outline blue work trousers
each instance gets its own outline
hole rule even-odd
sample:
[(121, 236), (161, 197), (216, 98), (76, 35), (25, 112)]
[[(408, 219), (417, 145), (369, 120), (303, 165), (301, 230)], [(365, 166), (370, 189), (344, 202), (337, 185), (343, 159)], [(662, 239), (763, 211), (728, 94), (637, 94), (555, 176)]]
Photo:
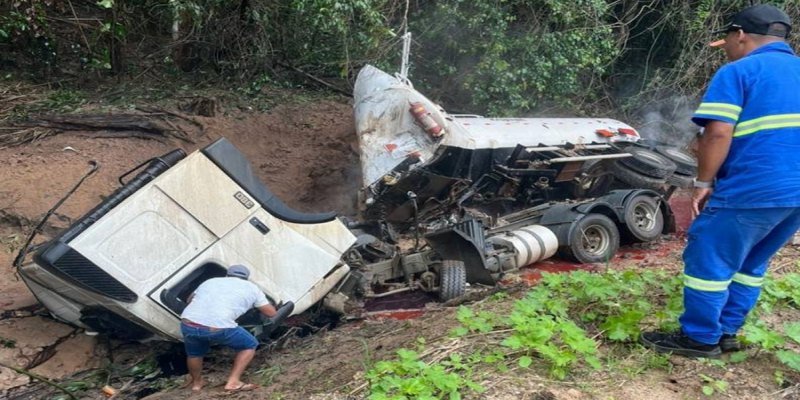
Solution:
[(794, 234), (800, 226), (800, 208), (723, 209), (706, 207), (692, 224), (688, 232), (688, 243), (683, 255), (685, 264), (684, 277), (684, 312), (679, 319), (683, 333), (698, 342), (706, 344), (717, 344), (722, 334), (735, 334), (742, 326), (748, 313), (754, 306), (760, 294), (762, 282), (770, 259)]

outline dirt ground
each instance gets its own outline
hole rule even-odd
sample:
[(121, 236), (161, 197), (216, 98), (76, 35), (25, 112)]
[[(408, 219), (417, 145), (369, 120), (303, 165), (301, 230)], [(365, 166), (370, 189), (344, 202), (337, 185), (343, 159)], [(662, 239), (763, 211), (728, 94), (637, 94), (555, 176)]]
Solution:
[[(101, 339), (50, 319), (36, 304), (35, 298), (15, 276), (11, 261), (38, 219), (86, 172), (90, 159), (100, 163), (100, 171), (87, 181), (58, 211), (44, 228), (45, 236), (69, 225), (115, 189), (117, 177), (146, 160), (180, 146), (190, 152), (224, 135), (247, 155), (260, 177), (285, 203), (302, 211), (336, 211), (345, 216), (354, 216), (360, 176), (351, 106), (345, 98), (309, 104), (280, 106), (267, 113), (238, 112), (213, 118), (196, 117), (205, 126), (204, 135), (194, 138), (195, 144), (176, 141), (163, 142), (132, 138), (96, 138), (89, 134), (63, 134), (18, 147), (0, 149), (0, 305), (3, 311), (0, 323), (0, 361), (26, 368), (45, 377), (59, 379), (80, 371), (107, 366), (112, 346), (117, 360), (151, 352), (155, 346), (132, 344), (109, 346)], [(221, 387), (233, 355), (225, 350), (216, 352), (207, 360), (208, 388), (202, 393), (193, 395), (178, 386), (181, 376), (162, 380), (161, 390), (125, 394), (119, 398), (177, 399), (250, 398), (311, 399), (357, 399), (366, 396), (364, 371), (372, 362), (393, 357), (397, 348), (412, 346), (419, 336), (444, 349), (467, 345), (446, 335), (455, 323), (455, 307), (430, 302), (420, 317), (403, 320), (376, 316), (350, 321), (330, 330), (323, 329), (306, 336), (290, 335), (259, 351), (245, 378), (263, 386), (253, 392), (229, 395)], [(732, 388), (722, 397), (740, 399), (796, 398), (794, 393), (778, 387), (772, 375), (774, 360), (764, 354), (736, 366), (719, 367), (673, 357), (671, 371), (654, 369), (634, 376), (618, 370), (577, 377), (574, 381), (552, 381), (534, 369), (488, 374), (481, 383), (489, 389), (479, 398), (496, 399), (681, 399), (704, 398), (698, 373), (726, 379)], [(619, 267), (679, 269), (683, 239), (679, 234), (652, 245), (623, 248), (612, 264)], [(524, 270), (503, 285), (512, 300), (522, 294), (523, 283), (532, 281), (543, 271), (563, 270), (564, 264), (554, 259)], [(30, 378), (0, 367), (0, 396), (14, 397), (19, 391), (1, 391), (28, 384)], [(798, 252), (790, 248), (777, 263), (794, 263)], [(474, 300), (486, 295), (476, 288)], [(89, 398), (103, 398), (98, 390)]]

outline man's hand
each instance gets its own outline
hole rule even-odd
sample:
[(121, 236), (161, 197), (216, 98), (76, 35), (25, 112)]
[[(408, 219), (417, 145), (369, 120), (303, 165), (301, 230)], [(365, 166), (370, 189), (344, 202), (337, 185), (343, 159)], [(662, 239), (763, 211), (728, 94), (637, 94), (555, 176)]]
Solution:
[(705, 206), (708, 200), (713, 192), (713, 189), (709, 188), (694, 188), (692, 194), (692, 219), (696, 218)]
[(264, 305), (256, 308), (261, 312), (261, 314), (267, 317), (272, 317), (276, 315), (277, 311), (275, 307), (274, 307), (270, 304), (266, 304)]
[[(280, 306), (276, 311), (276, 313), (268, 318), (262, 318), (263, 331), (261, 335), (268, 336), (273, 332), (275, 328), (279, 325), (288, 317), (289, 317), (294, 310), (294, 303), (290, 301), (287, 301)], [(264, 307), (273, 307), (269, 305)]]
[[(692, 145), (696, 148), (696, 153), (698, 160), (698, 167), (696, 178), (698, 181), (709, 182), (713, 182), (721, 166), (727, 157), (733, 137), (734, 125), (726, 122), (711, 120), (706, 124), (702, 137)], [(701, 211), (705, 206), (713, 191), (711, 188), (694, 188), (692, 195), (692, 215), (693, 219), (698, 216)]]

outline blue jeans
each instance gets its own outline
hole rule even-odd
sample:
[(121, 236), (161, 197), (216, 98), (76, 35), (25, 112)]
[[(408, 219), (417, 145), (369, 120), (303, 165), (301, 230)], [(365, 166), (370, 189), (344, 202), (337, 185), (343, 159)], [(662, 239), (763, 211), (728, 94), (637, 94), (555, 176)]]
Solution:
[(181, 331), (183, 336), (186, 352), (188, 357), (202, 357), (207, 354), (211, 345), (224, 345), (232, 348), (238, 352), (243, 350), (254, 349), (258, 346), (258, 342), (254, 336), (241, 327), (212, 330), (206, 327), (193, 327), (181, 322)]
[(682, 332), (694, 340), (706, 344), (718, 344), (721, 334), (735, 334), (742, 326), (748, 313), (754, 306), (760, 294), (762, 282), (770, 259), (794, 234), (800, 226), (800, 208), (727, 209), (706, 207), (692, 224), (688, 232), (688, 242), (683, 255), (685, 265), (684, 274), (684, 312), (680, 319)]

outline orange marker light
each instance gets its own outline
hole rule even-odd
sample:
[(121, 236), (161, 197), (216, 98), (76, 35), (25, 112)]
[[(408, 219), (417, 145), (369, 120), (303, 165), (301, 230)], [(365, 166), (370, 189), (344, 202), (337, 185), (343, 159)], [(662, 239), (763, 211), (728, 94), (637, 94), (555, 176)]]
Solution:
[(636, 136), (638, 137), (639, 135), (634, 129), (630, 128), (619, 128), (618, 131), (621, 135), (622, 134), (629, 136)]
[(603, 137), (607, 138), (615, 136), (615, 134), (609, 130), (605, 129), (598, 129), (597, 131), (596, 129), (596, 134)]

